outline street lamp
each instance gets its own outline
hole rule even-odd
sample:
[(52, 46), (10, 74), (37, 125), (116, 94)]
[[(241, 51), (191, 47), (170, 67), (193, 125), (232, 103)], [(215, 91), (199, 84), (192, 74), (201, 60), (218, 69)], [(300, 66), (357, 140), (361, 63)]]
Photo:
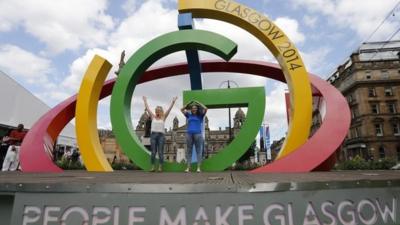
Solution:
[[(231, 80), (226, 80), (222, 82), (221, 83), (219, 86), (220, 89), (224, 84), (227, 84), (227, 88), (230, 89), (231, 87), (231, 83), (233, 83), (236, 87), (240, 87), (239, 86), (235, 81)], [(231, 124), (231, 109), (232, 108), (228, 107), (228, 111), (229, 125), (229, 143), (232, 139), (232, 135)]]

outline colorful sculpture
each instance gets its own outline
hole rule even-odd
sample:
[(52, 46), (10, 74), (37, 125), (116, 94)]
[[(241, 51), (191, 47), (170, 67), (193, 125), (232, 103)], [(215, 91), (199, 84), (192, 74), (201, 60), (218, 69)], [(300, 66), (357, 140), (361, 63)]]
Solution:
[[(180, 0), (179, 5), (179, 12), (193, 14), (183, 18), (210, 18), (225, 21), (239, 26), (256, 36), (274, 54), (282, 69), (272, 64), (250, 61), (221, 62), (217, 61), (203, 62), (199, 65), (193, 62), (188, 65), (197, 65), (195, 70), (185, 63), (167, 66), (152, 70), (146, 71), (154, 62), (166, 55), (177, 51), (188, 50), (188, 60), (195, 60), (197, 57), (189, 56), (199, 50), (208, 51), (228, 60), (236, 53), (237, 45), (230, 40), (220, 35), (206, 31), (192, 30), (181, 30), (163, 35), (147, 43), (130, 58), (120, 72), (118, 78), (104, 83), (111, 66), (107, 61), (99, 56), (94, 57), (84, 77), (78, 96), (73, 96), (54, 108), (40, 119), (28, 133), (21, 148), (21, 164), (24, 172), (58, 172), (63, 171), (55, 166), (48, 154), (62, 129), (75, 115), (78, 142), (86, 167), (90, 171), (113, 171), (107, 161), (101, 148), (97, 133), (96, 117), (98, 100), (111, 94), (111, 121), (117, 141), (126, 155), (140, 167), (146, 170), (150, 168), (149, 152), (142, 146), (134, 132), (130, 116), (131, 99), (136, 85), (157, 79), (186, 74), (195, 74), (200, 71), (205, 72), (233, 72), (263, 76), (288, 83), (292, 102), (289, 131), (285, 142), (276, 161), (251, 172), (306, 172), (318, 170), (330, 170), (335, 162), (335, 152), (346, 136), (350, 123), (350, 112), (345, 99), (336, 89), (316, 76), (308, 74), (295, 46), (272, 21), (250, 8), (228, 0)], [(240, 132), (232, 142), (213, 157), (204, 161), (202, 166), (204, 171), (221, 171), (228, 167), (242, 155), (254, 140), (262, 121), (265, 105), (264, 87), (254, 87), (225, 90), (199, 90), (183, 92), (184, 103), (194, 100), (201, 101), (210, 108), (218, 108), (232, 106), (248, 106), (248, 117)], [(311, 85), (321, 94), (327, 104), (327, 111), (320, 129), (309, 139), (312, 109)], [(184, 171), (185, 165), (176, 163), (166, 163), (164, 171)], [(201, 78), (197, 77), (196, 82), (192, 82), (192, 89), (201, 89)], [(191, 24), (187, 22), (181, 24)]]

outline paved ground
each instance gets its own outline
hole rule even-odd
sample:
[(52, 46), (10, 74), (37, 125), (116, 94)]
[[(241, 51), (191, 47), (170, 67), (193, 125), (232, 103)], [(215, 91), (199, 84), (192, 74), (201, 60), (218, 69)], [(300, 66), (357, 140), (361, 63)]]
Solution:
[(328, 172), (299, 173), (289, 174), (250, 174), (246, 172), (238, 171), (228, 171), (217, 173), (166, 173), (154, 173), (138, 171), (118, 171), (110, 173), (94, 173), (83, 171), (67, 171), (67, 172), (56, 174), (8, 172), (0, 172), (0, 184), (10, 183), (11, 184), (24, 184), (47, 183), (51, 184), (58, 183), (67, 183), (90, 184), (100, 183), (103, 184), (196, 184), (244, 184), (267, 183), (283, 183), (294, 182), (298, 183), (315, 182), (355, 181), (380, 181), (385, 180), (400, 181), (400, 171), (350, 171)]

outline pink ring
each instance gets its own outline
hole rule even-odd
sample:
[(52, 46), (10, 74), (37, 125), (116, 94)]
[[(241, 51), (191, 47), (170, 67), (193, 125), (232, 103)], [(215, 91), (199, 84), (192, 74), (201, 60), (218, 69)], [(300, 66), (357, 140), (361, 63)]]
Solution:
[[(335, 162), (335, 153), (347, 134), (350, 124), (350, 112), (346, 100), (339, 91), (325, 81), (314, 75), (310, 75), (312, 85), (320, 92), (326, 102), (327, 109), (324, 120), (320, 128), (305, 144), (295, 151), (287, 156), (270, 164), (252, 171), (252, 173), (277, 172), (307, 172), (319, 170), (320, 171), (330, 170)], [(21, 166), (24, 172), (62, 172), (62, 169), (56, 166), (49, 155), (46, 151), (52, 151), (55, 140), (62, 130), (73, 118), (75, 114), (76, 96), (72, 96), (49, 111), (39, 119), (27, 134), (21, 147), (21, 154), (20, 156)], [(276, 64), (266, 63), (255, 61), (235, 61), (231, 62), (211, 61), (204, 61), (202, 64), (203, 72), (227, 72), (251, 74), (262, 76), (284, 82), (284, 76), (280, 68)], [(186, 63), (170, 65), (147, 71), (139, 83), (143, 83), (149, 81), (188, 73), (188, 68)], [(100, 98), (101, 99), (111, 94), (115, 79), (106, 82), (103, 88)]]

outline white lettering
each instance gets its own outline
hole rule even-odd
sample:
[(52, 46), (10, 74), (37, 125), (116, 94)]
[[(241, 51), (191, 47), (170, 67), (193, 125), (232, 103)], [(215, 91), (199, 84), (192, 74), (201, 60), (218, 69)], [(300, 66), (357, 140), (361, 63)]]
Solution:
[[(378, 216), (377, 215), (377, 211), (375, 206), (371, 200), (366, 199), (360, 201), (357, 207), (357, 211), (359, 215), (359, 217), (362, 223), (363, 223), (366, 225), (374, 225), (377, 221)], [(363, 215), (370, 215), (370, 213), (363, 213), (363, 209), (367, 206), (369, 206), (372, 210), (372, 215), (370, 219), (368, 219)]]
[(327, 210), (329, 209), (326, 208), (331, 207), (335, 206), (333, 205), (335, 204), (329, 201), (327, 202), (323, 202), (321, 206), (321, 210), (324, 215), (330, 219), (331, 223), (327, 224), (329, 223), (323, 223), (323, 225), (337, 225), (337, 220), (334, 214)]
[(379, 202), (379, 199), (376, 199), (376, 201), (377, 207), (382, 218), (384, 222), (384, 223), (388, 223), (388, 217), (390, 214), (390, 217), (395, 224), (397, 219), (396, 218), (397, 204), (397, 200), (398, 199), (394, 198), (392, 200), (392, 208), (391, 210), (387, 204), (384, 205), (384, 207), (383, 211)]
[(216, 209), (216, 225), (231, 225), (227, 222), (227, 218), (231, 215), (230, 214), (233, 210), (234, 207), (230, 206), (222, 215), (222, 210), (220, 206), (217, 206)]
[(119, 217), (120, 213), (118, 212), (120, 212), (120, 208), (118, 206), (114, 208), (114, 218), (113, 225), (119, 225)]
[[(199, 225), (199, 221), (200, 222), (204, 220), (204, 225), (210, 225), (210, 223), (207, 215), (203, 207), (200, 207), (197, 212), (197, 213), (195, 217), (195, 223), (192, 225)], [(203, 224), (203, 223), (200, 223), (201, 224)]]
[(89, 216), (86, 210), (80, 207), (71, 207), (66, 210), (65, 211), (62, 216), (61, 221), (61, 225), (66, 225), (66, 221), (70, 214), (74, 213), (74, 212), (78, 213), (82, 216), (83, 220), (82, 225), (89, 225)]
[(43, 221), (43, 225), (47, 225), (50, 222), (59, 222), (58, 217), (54, 217), (49, 214), (52, 212), (60, 212), (61, 208), (59, 207), (45, 207), (44, 212)]
[(142, 213), (146, 212), (146, 208), (142, 207), (130, 207), (129, 210), (129, 218), (128, 223), (129, 225), (133, 225), (137, 222), (144, 222), (144, 217), (139, 217), (134, 214), (138, 213)]
[[(23, 219), (23, 225), (25, 225), (39, 221), (41, 214), (41, 208), (33, 206), (25, 206), (24, 210)], [(29, 215), (27, 215), (31, 213), (35, 214), (34, 215), (33, 217), (29, 217)]]
[[(93, 212), (92, 225), (97, 225), (104, 224), (109, 222), (111, 218), (111, 211), (109, 208), (105, 207), (94, 207)], [(102, 217), (101, 219), (99, 214), (104, 214), (103, 219)]]
[(166, 208), (162, 207), (161, 209), (160, 218), (160, 225), (186, 225), (186, 209), (183, 207), (181, 207), (174, 221), (172, 221)]
[(289, 203), (288, 206), (288, 219), (289, 225), (293, 225), (294, 224), (293, 221), (293, 214), (292, 203)]
[(254, 209), (254, 206), (252, 205), (243, 205), (238, 207), (238, 224), (240, 225), (244, 225), (244, 221), (247, 220), (251, 220), (253, 219), (253, 215), (252, 213), (248, 214), (245, 214), (245, 211), (252, 210)]
[[(337, 211), (338, 211), (337, 213), (339, 221), (344, 225), (355, 225), (357, 224), (355, 220), (355, 216), (354, 207), (353, 203), (350, 201), (346, 200), (346, 201), (341, 202), (338, 207)], [(346, 221), (343, 217), (343, 211), (344, 211), (346, 206), (347, 206), (351, 207), (351, 209), (347, 211), (346, 210), (346, 215), (350, 216), (351, 218), (351, 220), (350, 221)]]
[(279, 210), (280, 212), (280, 214), (274, 216), (273, 218), (278, 221), (280, 221), (279, 225), (286, 225), (286, 222), (284, 210), (284, 206), (280, 204), (270, 204), (265, 210), (263, 215), (264, 223), (266, 225), (270, 225), (272, 224), (270, 220), (270, 214), (275, 210)]
[(317, 215), (316, 214), (315, 210), (311, 202), (309, 202), (307, 206), (307, 207), (303, 222), (303, 225), (321, 225), (321, 224)]

